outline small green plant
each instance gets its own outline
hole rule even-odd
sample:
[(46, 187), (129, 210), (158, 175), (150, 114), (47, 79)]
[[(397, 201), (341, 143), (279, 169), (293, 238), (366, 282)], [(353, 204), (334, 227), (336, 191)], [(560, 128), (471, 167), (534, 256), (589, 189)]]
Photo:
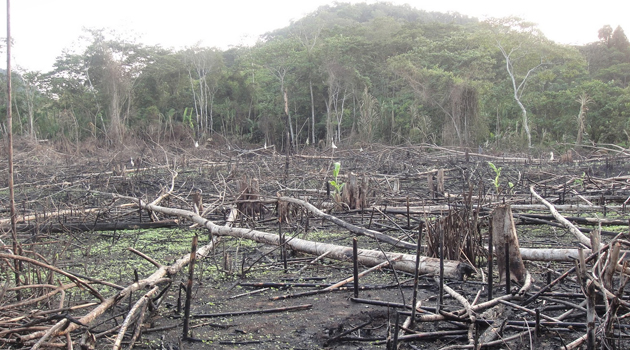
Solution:
[[(502, 167), (496, 167), (492, 162), (488, 162), (489, 165), (495, 173), (495, 177), (493, 181), (493, 185), (495, 186), (495, 190), (498, 195), (500, 191), (500, 179)], [(509, 190), (510, 194), (513, 194), (515, 184), (509, 181), (508, 182)]]
[(574, 185), (578, 186), (583, 187), (584, 181), (586, 175), (584, 171), (580, 178), (578, 178), (574, 179)]
[(497, 168), (492, 162), (488, 162), (489, 165), (495, 173), (495, 178), (493, 182), (497, 194), (499, 193), (500, 183), (500, 177), (502, 168), (500, 167)]
[(339, 183), (338, 181), (338, 177), (340, 170), (341, 165), (340, 162), (335, 162), (334, 165), (333, 174), (334, 180), (329, 181), (330, 185), (332, 185), (333, 186), (335, 191), (335, 195), (339, 195), (341, 193), (343, 186), (344, 188), (345, 183)]

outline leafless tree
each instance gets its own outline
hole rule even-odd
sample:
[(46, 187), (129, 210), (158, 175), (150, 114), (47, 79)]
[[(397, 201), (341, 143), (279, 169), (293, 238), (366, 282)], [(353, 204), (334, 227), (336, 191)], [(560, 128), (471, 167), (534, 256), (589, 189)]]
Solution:
[(536, 70), (544, 65), (542, 60), (534, 67), (528, 70), (524, 77), (520, 79), (520, 83), (516, 80), (519, 80), (515, 73), (512, 56), (516, 52), (521, 48), (521, 45), (514, 47), (508, 51), (503, 47), (499, 41), (497, 41), (497, 45), (504, 57), (506, 62), (506, 69), (512, 83), (514, 99), (521, 109), (522, 115), (523, 127), (527, 137), (528, 143), (528, 147), (532, 148), (531, 133), (526, 109), (521, 100), (522, 95), (527, 81)]
[(588, 105), (592, 100), (585, 91), (580, 96), (576, 101), (580, 103), (580, 109), (579, 113), (577, 117), (578, 125), (578, 131), (576, 139), (576, 146), (580, 146), (582, 142), (583, 135), (585, 130), (585, 123), (586, 113), (588, 110)]

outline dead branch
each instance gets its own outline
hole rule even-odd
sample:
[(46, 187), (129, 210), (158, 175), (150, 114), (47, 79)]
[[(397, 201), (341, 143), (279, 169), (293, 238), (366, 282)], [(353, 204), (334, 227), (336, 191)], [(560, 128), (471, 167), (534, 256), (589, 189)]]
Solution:
[[(530, 188), (530, 192), (541, 202), (548, 208), (556, 220), (565, 226), (578, 240), (582, 244), (587, 247), (591, 247), (591, 242), (589, 238), (585, 235), (574, 225), (566, 219), (555, 209), (553, 205), (540, 196), (534, 189), (533, 184)], [(603, 246), (599, 245), (601, 246), (596, 248), (599, 249)]]
[[(188, 264), (190, 260), (190, 254), (186, 254), (170, 266), (163, 266), (156, 270), (152, 275), (147, 278), (134, 283), (128, 286), (113, 296), (105, 300), (90, 312), (79, 319), (81, 323), (88, 325), (110, 308), (122, 300), (129, 296), (129, 294), (147, 287), (152, 287), (159, 283), (163, 283), (167, 281), (163, 278), (166, 275), (172, 276)], [(73, 323), (71, 324), (61, 333), (61, 329), (65, 326), (66, 321), (62, 320), (49, 329), (51, 334), (60, 334), (68, 333), (76, 330), (79, 326)], [(20, 341), (24, 343), (43, 337), (46, 331), (34, 332), (20, 337)], [(210, 253), (214, 246), (214, 242), (212, 242), (200, 248), (197, 253), (200, 256), (204, 256)]]
[(294, 203), (302, 206), (315, 215), (332, 222), (350, 231), (350, 232), (362, 235), (367, 236), (392, 245), (396, 247), (402, 247), (408, 249), (416, 249), (416, 244), (407, 242), (378, 232), (353, 225), (334, 216), (323, 212), (308, 202), (296, 198), (288, 197), (279, 197), (278, 200)]

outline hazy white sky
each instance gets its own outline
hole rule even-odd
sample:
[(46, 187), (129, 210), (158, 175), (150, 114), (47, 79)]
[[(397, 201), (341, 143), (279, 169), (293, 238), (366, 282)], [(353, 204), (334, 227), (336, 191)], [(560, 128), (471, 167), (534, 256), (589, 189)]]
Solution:
[[(232, 45), (253, 43), (260, 34), (276, 29), (281, 28), (324, 5), (333, 3), (333, 0), (178, 0), (172, 1), (144, 0), (11, 0), (11, 29), (15, 44), (13, 48), (13, 64), (26, 69), (48, 71), (63, 49), (72, 47), (81, 34), (83, 27), (98, 28), (111, 28), (121, 32), (136, 33), (144, 44), (160, 44), (165, 47), (182, 48), (199, 42), (204, 46), (215, 46), (224, 49)], [(589, 4), (572, 0), (526, 0), (517, 1), (495, 0), (391, 0), (396, 4), (407, 3), (418, 9), (443, 12), (452, 11), (480, 18), (515, 15), (539, 24), (540, 29), (551, 39), (565, 44), (581, 44), (597, 40), (597, 30), (607, 23), (614, 28), (619, 24), (630, 35), (630, 0), (611, 0)], [(6, 2), (3, 1), (0, 24), (3, 28), (1, 36), (6, 36)], [(340, 2), (367, 2), (352, 0)]]

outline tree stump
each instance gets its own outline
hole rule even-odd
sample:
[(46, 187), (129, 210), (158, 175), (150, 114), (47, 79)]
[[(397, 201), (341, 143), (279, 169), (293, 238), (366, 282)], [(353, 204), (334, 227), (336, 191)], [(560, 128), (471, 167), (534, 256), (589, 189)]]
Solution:
[(434, 182), (433, 175), (432, 173), (429, 173), (427, 177), (427, 181), (428, 187), (430, 194), (430, 198), (435, 199), (435, 186)]
[(500, 284), (505, 284), (506, 266), (506, 250), (505, 252), (506, 242), (509, 249), (509, 257), (510, 279), (518, 282), (522, 284), (526, 275), (526, 272), (520, 252), (519, 244), (511, 209), (510, 205), (501, 205), (494, 210), (492, 214), (492, 230), (493, 244), (497, 256), (500, 280)]
[(444, 195), (445, 191), (444, 182), (444, 169), (439, 169), (437, 173), (437, 191), (440, 195)]
[(260, 187), (258, 178), (248, 179), (247, 177), (243, 177), (238, 184), (239, 195), (236, 201), (247, 201), (245, 202), (239, 202), (237, 205), (237, 209), (245, 216), (254, 219), (257, 215), (261, 215), (263, 207), (261, 203), (255, 202), (259, 199)]
[(198, 215), (202, 215), (204, 210), (201, 190), (196, 190), (196, 191), (192, 193), (193, 207), (193, 211)]
[(367, 199), (368, 183), (364, 176), (359, 182), (355, 173), (350, 173), (348, 176), (348, 180), (345, 184), (342, 190), (342, 202), (348, 205), (348, 208), (353, 209), (361, 209), (367, 207)]
[(359, 190), (357, 187), (357, 179), (355, 173), (350, 173), (348, 176), (348, 180), (345, 184), (342, 190), (342, 201), (347, 204), (350, 209), (355, 209), (355, 199), (358, 194)]
[(364, 175), (361, 179), (359, 187), (359, 192), (355, 199), (355, 209), (362, 209), (366, 207), (368, 202), (367, 199), (367, 195), (369, 187), (369, 180), (365, 178), (365, 176)]

